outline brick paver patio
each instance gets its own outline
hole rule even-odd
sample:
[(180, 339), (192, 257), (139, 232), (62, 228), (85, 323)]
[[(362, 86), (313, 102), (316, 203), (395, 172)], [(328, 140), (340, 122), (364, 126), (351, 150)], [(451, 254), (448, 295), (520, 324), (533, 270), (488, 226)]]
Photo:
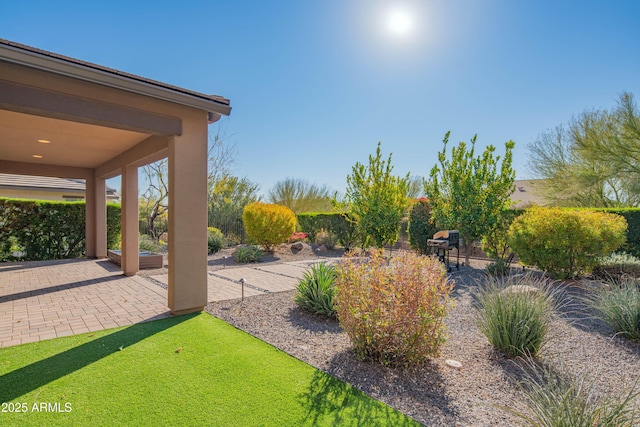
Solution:
[(125, 277), (118, 267), (107, 260), (59, 260), (51, 261), (0, 264), (0, 348), (30, 342), (127, 325), (169, 316), (166, 291), (138, 276)]
[[(171, 316), (167, 306), (167, 291), (156, 283), (168, 283), (168, 275), (154, 275), (149, 279), (138, 276), (123, 276), (119, 267), (106, 260), (91, 260), (80, 259), (15, 263), (0, 263), (0, 348), (42, 340), (122, 326)], [(208, 280), (208, 302), (240, 298), (242, 290), (239, 280), (244, 277), (246, 284), (244, 292), (245, 297), (295, 289), (298, 280), (311, 265), (320, 260), (265, 264), (253, 264), (249, 266), (226, 268), (209, 271)]]

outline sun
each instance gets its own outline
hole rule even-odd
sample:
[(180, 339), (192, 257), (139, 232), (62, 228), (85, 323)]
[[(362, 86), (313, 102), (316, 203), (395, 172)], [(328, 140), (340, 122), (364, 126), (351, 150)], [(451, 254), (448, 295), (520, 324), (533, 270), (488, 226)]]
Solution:
[(413, 21), (411, 15), (407, 11), (403, 10), (394, 10), (389, 13), (386, 20), (387, 28), (392, 35), (399, 36), (404, 36), (409, 33), (412, 29), (413, 25)]

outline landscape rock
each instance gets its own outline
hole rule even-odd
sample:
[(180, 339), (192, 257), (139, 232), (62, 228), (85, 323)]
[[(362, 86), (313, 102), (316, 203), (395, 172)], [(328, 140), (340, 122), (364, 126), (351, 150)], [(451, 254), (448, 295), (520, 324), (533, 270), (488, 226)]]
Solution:
[(316, 249), (316, 252), (321, 253), (326, 253), (328, 252), (328, 248), (324, 244), (320, 246)]

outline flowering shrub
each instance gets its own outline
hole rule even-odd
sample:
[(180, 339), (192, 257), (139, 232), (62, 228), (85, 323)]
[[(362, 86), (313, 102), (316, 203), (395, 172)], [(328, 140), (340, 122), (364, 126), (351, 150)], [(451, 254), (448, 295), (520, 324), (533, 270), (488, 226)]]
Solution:
[(308, 238), (308, 234), (303, 232), (294, 232), (289, 239), (289, 241), (293, 243), (294, 242), (303, 241)]
[(450, 293), (453, 285), (447, 279), (443, 265), (433, 258), (419, 256), (413, 253), (402, 253), (388, 261), (379, 251), (372, 251), (369, 258), (345, 257), (339, 265), (334, 303), (340, 323), (354, 345), (358, 356), (384, 364), (397, 365), (411, 365), (423, 363), (429, 358), (437, 356), (446, 337), (443, 321), (451, 305)]

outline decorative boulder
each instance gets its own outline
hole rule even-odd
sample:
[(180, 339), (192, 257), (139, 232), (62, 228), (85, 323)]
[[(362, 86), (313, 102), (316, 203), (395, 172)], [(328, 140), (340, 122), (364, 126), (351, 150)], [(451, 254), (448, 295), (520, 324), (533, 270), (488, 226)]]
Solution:
[(297, 252), (302, 250), (303, 248), (303, 243), (301, 242), (296, 242), (291, 245), (291, 250)]
[(316, 249), (316, 252), (323, 253), (327, 253), (328, 251), (327, 247), (324, 244), (320, 246)]

